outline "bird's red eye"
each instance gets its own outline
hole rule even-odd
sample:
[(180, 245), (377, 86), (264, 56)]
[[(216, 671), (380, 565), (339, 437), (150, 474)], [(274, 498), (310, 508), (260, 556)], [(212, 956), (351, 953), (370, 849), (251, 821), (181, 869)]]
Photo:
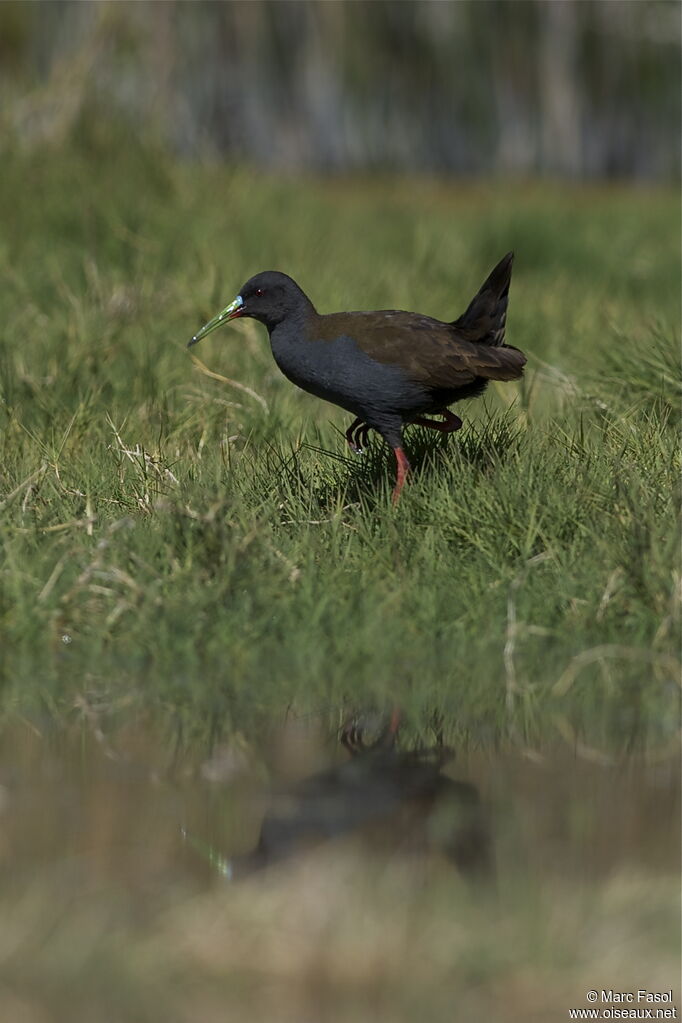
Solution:
[(263, 291), (261, 288), (257, 288), (255, 291), (255, 295), (258, 297), (262, 296), (263, 295)]

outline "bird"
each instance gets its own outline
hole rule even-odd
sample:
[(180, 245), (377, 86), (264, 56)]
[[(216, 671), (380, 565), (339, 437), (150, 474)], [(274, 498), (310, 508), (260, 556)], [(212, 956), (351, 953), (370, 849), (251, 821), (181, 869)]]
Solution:
[(266, 326), (274, 359), (282, 373), (298, 387), (347, 411), (355, 417), (345, 433), (352, 451), (361, 452), (370, 429), (378, 432), (395, 453), (397, 477), (391, 500), (397, 503), (411, 467), (403, 448), (403, 429), (414, 424), (448, 434), (461, 428), (462, 420), (450, 410), (451, 404), (481, 395), (490, 380), (510, 381), (522, 377), (526, 357), (521, 350), (505, 343), (505, 328), (514, 253), (509, 251), (493, 269), (462, 315), (452, 321), (442, 321), (424, 314), (399, 310), (357, 311), (320, 314), (299, 285), (289, 275), (272, 269), (258, 273), (245, 283), (234, 300), (207, 323), (187, 343), (192, 347), (221, 325), (238, 318), (251, 317)]
[(229, 881), (238, 881), (303, 854), (330, 841), (354, 834), (368, 847), (410, 853), (441, 854), (469, 884), (495, 890), (494, 836), (491, 820), (475, 786), (449, 777), (443, 770), (453, 755), (447, 748), (437, 747), (403, 752), (394, 748), (395, 735), (387, 730), (369, 747), (361, 740), (352, 746), (344, 742), (351, 758), (302, 779), (292, 786), (270, 792), (256, 845), (248, 852), (229, 858), (182, 829), (183, 838), (214, 869)]

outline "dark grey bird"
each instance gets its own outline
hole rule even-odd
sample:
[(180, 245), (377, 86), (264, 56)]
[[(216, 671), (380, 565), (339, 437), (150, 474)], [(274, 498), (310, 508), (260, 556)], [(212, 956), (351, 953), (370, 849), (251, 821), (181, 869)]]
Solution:
[(462, 315), (449, 323), (422, 314), (395, 310), (342, 312), (319, 315), (309, 298), (292, 278), (278, 271), (263, 271), (246, 282), (236, 298), (193, 336), (188, 345), (195, 344), (220, 325), (239, 317), (252, 317), (267, 327), (274, 359), (284, 374), (298, 387), (349, 411), (356, 417), (345, 434), (352, 450), (360, 450), (370, 428), (378, 432), (395, 452), (397, 472), (393, 501), (398, 499), (410, 467), (402, 446), (403, 427), (414, 424), (447, 433), (461, 428), (462, 420), (448, 409), (454, 403), (483, 394), (489, 380), (511, 380), (521, 378), (527, 357), (518, 349), (505, 343), (505, 327), (513, 258), (511, 251), (498, 263)]
[(442, 770), (453, 754), (444, 748), (399, 753), (393, 746), (394, 736), (387, 732), (372, 746), (346, 744), (352, 758), (271, 794), (255, 847), (249, 852), (230, 859), (183, 829), (184, 840), (214, 869), (229, 880), (238, 880), (295, 857), (330, 841), (355, 833), (369, 847), (401, 849), (407, 852), (439, 853), (452, 863), (466, 880), (495, 890), (495, 861), (491, 819), (474, 785), (448, 777)]

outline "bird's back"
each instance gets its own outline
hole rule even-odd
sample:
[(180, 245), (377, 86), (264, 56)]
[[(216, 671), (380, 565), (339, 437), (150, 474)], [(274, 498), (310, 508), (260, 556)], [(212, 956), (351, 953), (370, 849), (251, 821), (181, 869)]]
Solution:
[(388, 415), (405, 421), (482, 392), (488, 380), (512, 380), (521, 377), (526, 360), (522, 352), (503, 343), (513, 256), (510, 252), (493, 270), (462, 316), (449, 323), (424, 314), (395, 309), (318, 314), (311, 306), (304, 319), (284, 321), (269, 333), (274, 357), (285, 375), (303, 389), (346, 409), (378, 429)]
[(469, 384), (476, 378), (506, 380), (520, 377), (526, 358), (518, 349), (503, 344), (504, 326), (499, 314), (494, 321), (489, 317), (461, 326), (459, 320), (450, 324), (422, 314), (396, 310), (382, 310), (369, 312), (336, 313), (317, 317), (310, 336), (312, 341), (337, 341), (343, 338), (354, 344), (373, 360), (382, 365), (400, 367), (412, 381), (430, 388), (457, 388)]

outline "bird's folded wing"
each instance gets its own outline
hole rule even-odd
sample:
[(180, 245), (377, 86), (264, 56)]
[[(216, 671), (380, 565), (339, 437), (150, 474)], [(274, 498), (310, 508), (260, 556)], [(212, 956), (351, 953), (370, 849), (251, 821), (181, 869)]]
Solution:
[(336, 314), (318, 318), (326, 322), (324, 332), (327, 338), (343, 335), (369, 356), (382, 364), (399, 366), (415, 381), (430, 387), (455, 389), (466, 385), (478, 378), (497, 380), (511, 380), (521, 377), (526, 358), (522, 352), (511, 346), (496, 347), (467, 340), (457, 326), (416, 314), (390, 310), (377, 312)]

